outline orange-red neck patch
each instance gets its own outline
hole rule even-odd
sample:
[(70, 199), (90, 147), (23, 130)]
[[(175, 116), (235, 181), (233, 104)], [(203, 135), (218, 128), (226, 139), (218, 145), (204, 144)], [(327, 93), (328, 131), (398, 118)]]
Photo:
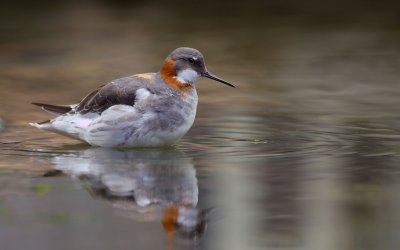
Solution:
[(187, 83), (183, 83), (177, 80), (176, 77), (176, 72), (173, 65), (174, 61), (171, 59), (167, 59), (169, 60), (166, 60), (160, 72), (161, 76), (163, 79), (165, 83), (176, 89), (178, 89), (186, 93), (191, 92), (189, 91), (193, 88), (191, 84)]

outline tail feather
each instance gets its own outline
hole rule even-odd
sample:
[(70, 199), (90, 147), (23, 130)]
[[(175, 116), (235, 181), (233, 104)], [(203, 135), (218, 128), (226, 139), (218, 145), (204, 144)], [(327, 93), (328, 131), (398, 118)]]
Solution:
[(58, 115), (64, 114), (69, 112), (73, 109), (69, 106), (55, 105), (39, 103), (32, 103), (32, 104), (40, 107), (44, 110), (48, 112), (53, 114)]
[(47, 121), (36, 123), (29, 123), (29, 125), (30, 125), (37, 128), (41, 129), (45, 129), (50, 127), (51, 125), (50, 120), (47, 120)]
[[(100, 116), (97, 114), (90, 114), (82, 115), (78, 113), (70, 114), (60, 115), (53, 119), (41, 122), (35, 123), (29, 123), (30, 125), (39, 129), (50, 131), (56, 133), (76, 139), (83, 141), (85, 141), (85, 134), (89, 125), (93, 119), (94, 119)], [(69, 107), (68, 107), (68, 109), (74, 109)], [(37, 105), (41, 106), (42, 104)]]

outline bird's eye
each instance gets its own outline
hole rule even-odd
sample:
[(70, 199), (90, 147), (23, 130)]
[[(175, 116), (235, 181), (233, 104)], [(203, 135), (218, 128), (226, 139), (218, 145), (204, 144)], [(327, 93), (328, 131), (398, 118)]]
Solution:
[(188, 61), (192, 64), (196, 63), (194, 62), (196, 61), (192, 58), (189, 58)]

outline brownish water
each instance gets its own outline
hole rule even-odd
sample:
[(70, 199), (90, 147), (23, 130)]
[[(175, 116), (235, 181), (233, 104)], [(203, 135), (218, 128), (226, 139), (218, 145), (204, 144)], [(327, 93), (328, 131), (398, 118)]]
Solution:
[[(276, 249), (399, 249), (400, 245), (400, 97), (400, 36), (398, 6), (393, 3), (358, 2), (329, 5), (316, 2), (303, 3), (257, 2), (223, 4), (210, 2), (157, 4), (102, 1), (81, 3), (73, 1), (59, 5), (54, 3), (6, 4), (0, 11), (0, 194), (0, 243), (4, 249)], [(204, 79), (197, 84), (200, 100), (195, 126), (174, 149), (126, 150), (94, 148), (66, 138), (29, 127), (26, 123), (48, 119), (49, 115), (30, 105), (31, 101), (65, 104), (76, 102), (93, 88), (115, 78), (159, 69), (164, 58), (173, 48), (189, 45), (203, 52), (210, 71), (235, 84), (236, 90)]]

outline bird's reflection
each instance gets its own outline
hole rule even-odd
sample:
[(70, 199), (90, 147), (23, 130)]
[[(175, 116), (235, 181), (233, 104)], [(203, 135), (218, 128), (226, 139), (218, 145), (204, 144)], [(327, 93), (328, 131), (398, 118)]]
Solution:
[(195, 169), (190, 158), (185, 157), (181, 152), (173, 149), (131, 150), (96, 148), (90, 148), (78, 152), (54, 157), (55, 169), (67, 174), (84, 182), (92, 196), (110, 201), (120, 214), (138, 220), (160, 220), (167, 234), (187, 239), (198, 239), (205, 230), (210, 209), (202, 210), (196, 208), (198, 200), (198, 189)]

